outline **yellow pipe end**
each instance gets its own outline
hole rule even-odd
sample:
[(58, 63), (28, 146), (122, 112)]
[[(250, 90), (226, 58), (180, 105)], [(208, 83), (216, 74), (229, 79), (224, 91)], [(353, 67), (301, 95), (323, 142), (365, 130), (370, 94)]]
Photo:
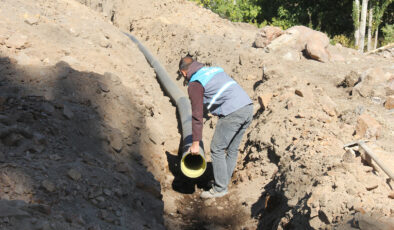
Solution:
[(207, 164), (204, 157), (200, 155), (193, 155), (190, 153), (183, 155), (181, 162), (181, 170), (185, 176), (189, 177), (190, 178), (196, 178), (201, 176), (205, 171), (207, 167)]

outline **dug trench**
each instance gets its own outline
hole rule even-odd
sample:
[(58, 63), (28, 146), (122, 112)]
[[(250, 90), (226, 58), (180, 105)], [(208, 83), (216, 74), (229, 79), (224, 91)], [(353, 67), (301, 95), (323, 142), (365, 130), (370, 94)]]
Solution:
[[(382, 104), (371, 101), (371, 97), (384, 97), (393, 92), (387, 83), (392, 75), (392, 60), (375, 55), (361, 55), (351, 49), (329, 46), (331, 53), (343, 56), (344, 60), (322, 63), (307, 58), (283, 44), (285, 51), (269, 51), (253, 47), (254, 39), (259, 30), (251, 25), (230, 22), (190, 2), (181, 0), (143, 1), (79, 1), (88, 7), (73, 1), (54, 0), (29, 2), (5, 0), (0, 7), (1, 89), (0, 93), (1, 153), (1, 180), (0, 229), (288, 229), (325, 229), (351, 227), (364, 229), (365, 224), (389, 223), (393, 215), (393, 184), (381, 170), (368, 160), (359, 149), (355, 155), (343, 149), (343, 145), (357, 138), (360, 119), (374, 119), (373, 128), (379, 129), (379, 138), (371, 143), (371, 148), (392, 160), (393, 116)], [(223, 67), (248, 93), (254, 102), (254, 119), (241, 144), (238, 163), (231, 182), (229, 195), (220, 199), (200, 200), (199, 193), (209, 185), (212, 175), (208, 167), (207, 175), (195, 180), (184, 178), (179, 170), (180, 129), (176, 109), (155, 79), (155, 73), (135, 46), (121, 31), (131, 32), (146, 45), (166, 68), (178, 86), (186, 92), (183, 82), (175, 78), (180, 56), (190, 54), (204, 64)], [(217, 118), (206, 116), (204, 124), (204, 142), (209, 162), (209, 145)], [(358, 81), (357, 85), (349, 83), (351, 79)], [(369, 128), (368, 135), (376, 135)]]

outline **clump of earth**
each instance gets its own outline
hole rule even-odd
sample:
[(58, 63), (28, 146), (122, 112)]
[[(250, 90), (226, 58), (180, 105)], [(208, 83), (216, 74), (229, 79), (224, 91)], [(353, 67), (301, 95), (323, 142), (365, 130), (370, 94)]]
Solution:
[[(40, 0), (36, 1), (4, 0), (0, 9), (0, 229), (301, 229), (382, 229), (390, 229), (394, 221), (393, 180), (357, 145), (344, 148), (345, 144), (361, 140), (393, 171), (394, 159), (394, 119), (393, 115), (394, 75), (393, 57), (387, 54), (391, 50), (365, 55), (351, 49), (329, 45), (325, 48), (329, 55), (323, 62), (313, 59), (302, 50), (286, 44), (283, 35), (290, 36), (288, 31), (278, 33), (270, 42), (280, 45), (278, 49), (256, 47), (255, 38), (263, 31), (251, 25), (230, 22), (203, 8), (185, 0), (111, 1), (94, 0), (90, 1)], [(189, 54), (206, 65), (223, 67), (248, 93), (254, 102), (254, 119), (241, 144), (238, 162), (227, 197), (203, 200), (198, 196), (208, 185), (213, 173), (208, 169), (206, 175), (196, 180), (186, 179), (179, 170), (178, 151), (181, 139), (176, 109), (158, 83), (154, 72), (138, 49), (122, 32), (133, 33), (159, 60), (179, 87), (186, 93), (186, 86), (176, 77), (180, 57)], [(204, 124), (204, 143), (209, 161), (209, 146), (217, 118), (208, 115)]]

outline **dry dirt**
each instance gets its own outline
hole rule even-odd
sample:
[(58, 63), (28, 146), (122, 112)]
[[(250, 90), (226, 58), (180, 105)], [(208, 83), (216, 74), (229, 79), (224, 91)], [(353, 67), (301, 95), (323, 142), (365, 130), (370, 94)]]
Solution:
[[(393, 183), (381, 169), (367, 159), (362, 150), (345, 151), (343, 145), (359, 139), (369, 139), (368, 145), (394, 171), (394, 111), (384, 107), (384, 103), (394, 92), (394, 74), (393, 57), (389, 55), (362, 55), (351, 49), (329, 46), (334, 61), (323, 63), (305, 58), (302, 54), (285, 48), (274, 52), (252, 47), (258, 29), (251, 25), (230, 22), (190, 2), (183, 0), (112, 0), (40, 0), (34, 1), (0, 0), (0, 229), (90, 229), (358, 229), (392, 229), (394, 216)], [(205, 64), (222, 67), (245, 88), (254, 101), (254, 120), (241, 145), (237, 168), (233, 176), (229, 196), (203, 201), (198, 196), (208, 186), (213, 175), (210, 169), (202, 178), (194, 180), (184, 178), (179, 171), (177, 154), (181, 138), (175, 108), (156, 80), (154, 72), (138, 49), (122, 32), (129, 32), (137, 36), (160, 61), (180, 87), (186, 92), (186, 88), (176, 74), (179, 58), (189, 53)], [(217, 119), (208, 116), (204, 125), (204, 143), (207, 151)], [(361, 131), (359, 115), (376, 120), (364, 135)]]

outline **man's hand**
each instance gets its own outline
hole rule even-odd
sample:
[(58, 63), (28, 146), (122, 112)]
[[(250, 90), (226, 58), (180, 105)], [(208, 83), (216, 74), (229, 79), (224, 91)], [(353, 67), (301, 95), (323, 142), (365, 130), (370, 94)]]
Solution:
[(191, 146), (189, 150), (190, 151), (192, 155), (199, 155), (199, 141), (194, 141)]

